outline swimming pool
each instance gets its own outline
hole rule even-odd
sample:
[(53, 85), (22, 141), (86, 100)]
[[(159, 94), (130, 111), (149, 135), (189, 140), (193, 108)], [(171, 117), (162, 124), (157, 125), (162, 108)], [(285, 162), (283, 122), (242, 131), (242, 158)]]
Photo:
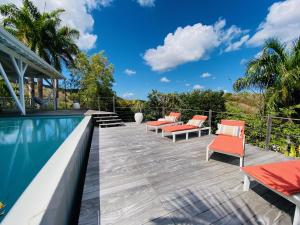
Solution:
[(81, 116), (44, 116), (40, 117), (28, 117), (0, 118), (0, 201), (5, 204), (5, 211), (4, 215), (0, 216), (0, 221), (4, 218), (6, 214), (29, 184), (40, 170), (79, 123), (84, 118)]

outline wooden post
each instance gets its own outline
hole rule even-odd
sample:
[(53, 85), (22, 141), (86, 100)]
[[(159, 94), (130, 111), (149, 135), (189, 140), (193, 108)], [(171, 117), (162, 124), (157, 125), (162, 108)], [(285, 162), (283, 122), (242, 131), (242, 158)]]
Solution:
[(209, 110), (208, 123), (209, 127), (211, 127), (212, 121), (212, 110), (211, 109)]
[(116, 112), (115, 107), (115, 96), (113, 96), (113, 112), (115, 113)]
[(38, 96), (40, 99), (43, 99), (43, 78), (39, 78), (38, 77), (37, 82)]
[(53, 92), (54, 104), (54, 111), (58, 110), (57, 109), (58, 103), (57, 88), (58, 90), (58, 80), (54, 79), (53, 80), (53, 90), (54, 88)]
[(265, 150), (269, 150), (270, 141), (271, 137), (272, 125), (272, 116), (270, 115), (268, 115), (267, 120), (267, 126), (266, 137), (265, 146)]
[(65, 107), (65, 111), (67, 108), (67, 102), (66, 89), (66, 80), (64, 80), (64, 95)]
[(34, 79), (33, 77), (29, 77), (28, 80), (29, 90), (30, 106), (31, 107), (35, 106), (34, 105), (34, 103), (33, 99), (35, 95), (35, 86)]
[(99, 95), (97, 98), (98, 110), (99, 112), (100, 110), (100, 100)]

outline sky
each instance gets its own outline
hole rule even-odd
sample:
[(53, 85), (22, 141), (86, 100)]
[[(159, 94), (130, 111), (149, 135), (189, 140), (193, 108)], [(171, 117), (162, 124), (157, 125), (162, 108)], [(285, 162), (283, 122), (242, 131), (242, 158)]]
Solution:
[[(115, 83), (113, 87), (118, 96), (131, 99), (145, 99), (152, 88), (165, 93), (191, 91), (195, 89), (202, 89), (223, 90), (227, 92), (232, 92), (232, 85), (235, 80), (244, 75), (246, 62), (258, 55), (265, 40), (274, 37), (290, 45), (300, 34), (300, 0), (273, 1), (269, 0), (141, 0), (45, 0), (32, 0), (42, 10), (52, 10), (56, 8), (63, 8), (67, 11), (62, 15), (63, 23), (76, 28), (82, 34), (77, 42), (81, 50), (85, 51), (90, 55), (103, 50), (115, 69)], [(21, 0), (12, 1), (17, 5), (21, 5)], [(8, 2), (8, 0), (0, 0), (0, 2)]]

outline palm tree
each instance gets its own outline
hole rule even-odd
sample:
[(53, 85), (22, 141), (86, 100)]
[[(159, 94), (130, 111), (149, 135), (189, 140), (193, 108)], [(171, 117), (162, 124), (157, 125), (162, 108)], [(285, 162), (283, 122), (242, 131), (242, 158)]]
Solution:
[(290, 48), (280, 42), (276, 39), (270, 39), (264, 44), (262, 52), (260, 56), (249, 61), (247, 65), (245, 76), (237, 80), (233, 86), (235, 91), (240, 91), (248, 89), (254, 89), (254, 91), (260, 91), (263, 97), (264, 101), (262, 108), (261, 113), (265, 114), (267, 110), (276, 111), (280, 108), (295, 105), (300, 103), (300, 40), (299, 38)]
[[(0, 8), (0, 12), (4, 18), (2, 22), (3, 27), (15, 36), (47, 62), (53, 66), (60, 72), (62, 69), (62, 64), (66, 64), (67, 66), (73, 63), (73, 56), (77, 54), (79, 50), (74, 40), (79, 38), (79, 32), (66, 26), (61, 26), (60, 14), (65, 11), (63, 9), (59, 9), (49, 12), (45, 12), (41, 13), (33, 3), (29, 0), (23, 0), (23, 5), (19, 8), (15, 5), (10, 3), (1, 5)], [(39, 97), (42, 97), (42, 79), (38, 80)]]

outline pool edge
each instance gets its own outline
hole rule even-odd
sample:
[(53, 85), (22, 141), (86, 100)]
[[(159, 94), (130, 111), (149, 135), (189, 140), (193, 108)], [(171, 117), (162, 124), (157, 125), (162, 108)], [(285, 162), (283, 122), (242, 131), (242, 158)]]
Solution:
[(91, 134), (93, 129), (92, 118), (91, 116), (85, 116), (83, 119), (60, 146), (31, 182), (4, 218), (1, 224), (4, 225), (19, 225), (20, 223), (33, 225), (44, 224), (67, 224), (70, 218), (69, 217), (77, 187), (77, 184), (79, 179)]

